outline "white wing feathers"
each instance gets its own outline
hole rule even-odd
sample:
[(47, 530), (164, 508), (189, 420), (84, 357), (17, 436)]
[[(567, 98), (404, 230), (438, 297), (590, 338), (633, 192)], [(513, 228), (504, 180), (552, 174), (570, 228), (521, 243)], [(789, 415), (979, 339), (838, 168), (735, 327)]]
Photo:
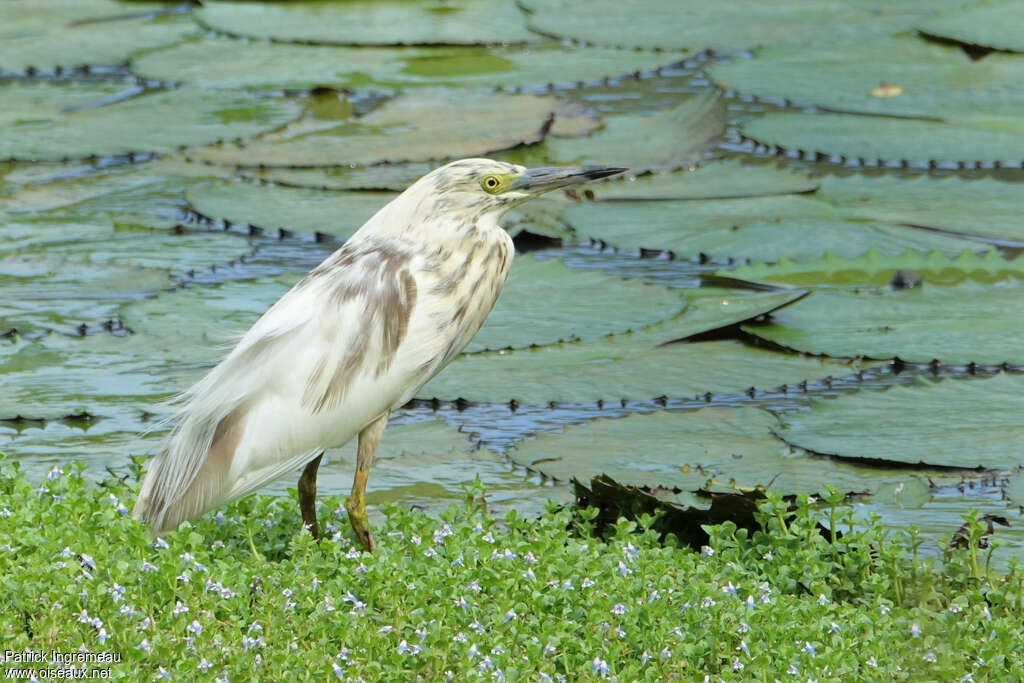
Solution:
[(343, 443), (429, 378), (429, 356), (444, 339), (428, 344), (404, 345), (417, 297), (417, 284), (409, 269), (411, 254), (393, 241), (350, 241), (286, 294), (261, 317), (220, 364), (182, 396), (171, 436), (164, 450), (152, 461), (134, 511), (135, 517), (149, 521), (156, 531), (168, 530), (218, 504), (250, 492), (311, 459), (319, 449)]

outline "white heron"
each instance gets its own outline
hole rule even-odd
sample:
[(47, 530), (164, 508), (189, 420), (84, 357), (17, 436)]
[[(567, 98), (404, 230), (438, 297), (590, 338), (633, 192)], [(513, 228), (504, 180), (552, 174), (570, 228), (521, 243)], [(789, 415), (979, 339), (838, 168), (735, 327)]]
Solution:
[(347, 508), (352, 526), (363, 547), (371, 551), (377, 546), (366, 515), (365, 490), (372, 460), (391, 412), (411, 399), (424, 384), (453, 360), (474, 336), (497, 301), (508, 274), (514, 252), (512, 240), (497, 222), (507, 210), (552, 190), (624, 172), (614, 167), (529, 168), (487, 159), (463, 159), (431, 171), (381, 209), (348, 240), (268, 309), (217, 366), (184, 394), (167, 444), (150, 462), (133, 514), (160, 534), (305, 465), (297, 487), (304, 524), (319, 538), (315, 507), (316, 473), (324, 449), (343, 445), (358, 434), (357, 467)]

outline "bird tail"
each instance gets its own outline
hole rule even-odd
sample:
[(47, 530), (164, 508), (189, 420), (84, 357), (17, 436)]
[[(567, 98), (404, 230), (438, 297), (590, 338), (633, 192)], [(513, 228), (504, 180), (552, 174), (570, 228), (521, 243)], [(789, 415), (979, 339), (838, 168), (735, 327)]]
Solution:
[(181, 522), (193, 519), (223, 501), (229, 485), (228, 474), (245, 426), (245, 411), (239, 408), (218, 421), (185, 419), (175, 428), (165, 448), (151, 460), (132, 514), (134, 518), (149, 524), (154, 533), (161, 534), (175, 530)]

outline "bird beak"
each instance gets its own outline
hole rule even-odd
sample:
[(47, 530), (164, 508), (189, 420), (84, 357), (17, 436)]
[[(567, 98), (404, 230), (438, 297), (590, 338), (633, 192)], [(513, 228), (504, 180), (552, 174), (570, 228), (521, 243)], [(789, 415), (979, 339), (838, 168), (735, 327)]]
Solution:
[(577, 166), (573, 167), (541, 167), (528, 169), (509, 187), (509, 191), (520, 191), (538, 195), (557, 189), (615, 175), (627, 171), (627, 168), (594, 166)]

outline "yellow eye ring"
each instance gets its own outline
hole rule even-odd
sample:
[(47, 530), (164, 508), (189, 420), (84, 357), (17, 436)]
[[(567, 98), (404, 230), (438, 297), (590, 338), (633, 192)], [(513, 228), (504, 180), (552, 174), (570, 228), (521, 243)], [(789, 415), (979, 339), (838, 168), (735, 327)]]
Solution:
[(493, 175), (489, 175), (483, 179), (482, 184), (483, 188), (487, 191), (491, 192), (498, 189), (501, 185), (501, 181), (498, 177)]

